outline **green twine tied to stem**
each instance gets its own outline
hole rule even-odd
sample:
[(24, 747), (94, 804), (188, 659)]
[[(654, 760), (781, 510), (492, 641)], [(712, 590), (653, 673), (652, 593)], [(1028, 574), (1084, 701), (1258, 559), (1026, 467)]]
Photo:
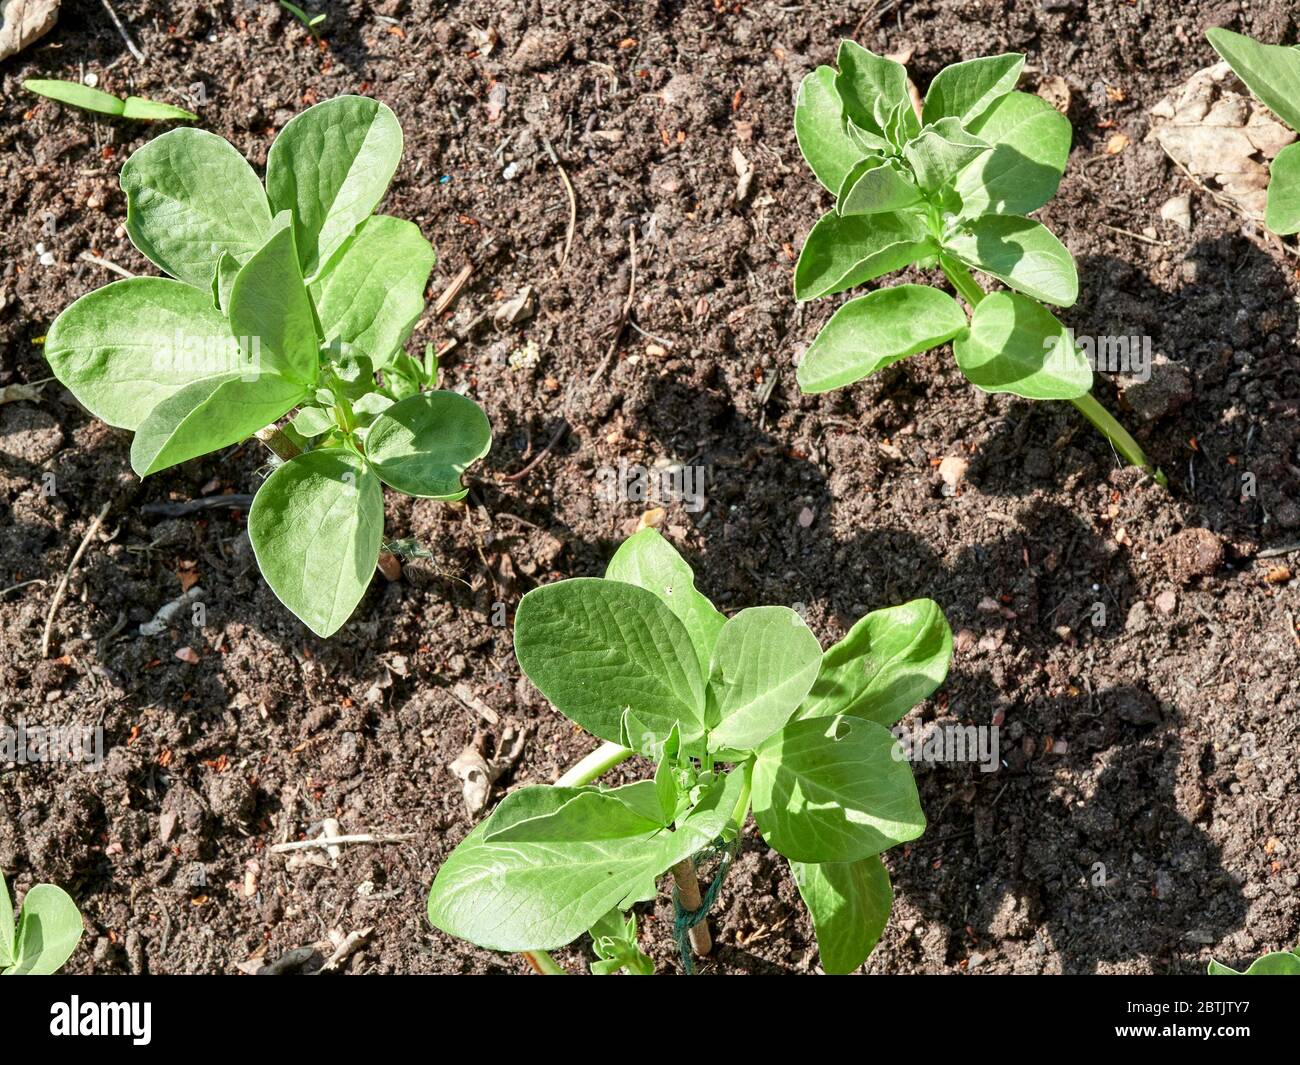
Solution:
[(681, 904), (678, 889), (674, 886), (672, 896), (675, 912), (673, 935), (686, 976), (694, 974), (695, 970), (689, 940), (689, 930), (706, 920), (720, 892), (738, 849), (739, 838), (729, 843), (715, 843), (695, 854), (692, 859), (698, 870), (700, 864), (715, 857), (720, 859), (717, 869), (707, 887), (702, 891), (700, 908), (688, 911)]

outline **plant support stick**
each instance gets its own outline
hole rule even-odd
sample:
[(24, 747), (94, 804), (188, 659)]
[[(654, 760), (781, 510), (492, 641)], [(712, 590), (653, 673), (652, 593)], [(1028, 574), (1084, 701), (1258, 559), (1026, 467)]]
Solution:
[[(685, 910), (692, 912), (698, 911), (703, 903), (697, 874), (693, 861), (687, 858), (673, 866), (670, 870), (677, 888), (680, 905)], [(706, 918), (690, 928), (688, 934), (691, 947), (698, 956), (706, 956), (711, 952), (712, 946), (711, 937)]]
[[(1153, 467), (1136, 441), (1110, 413), (1104, 409), (1090, 392), (1070, 400), (1089, 422), (1103, 434), (1125, 461), (1144, 470), (1163, 487), (1168, 487), (1164, 473)], [(942, 271), (959, 294), (974, 309), (986, 294), (965, 266), (945, 256), (941, 258)]]

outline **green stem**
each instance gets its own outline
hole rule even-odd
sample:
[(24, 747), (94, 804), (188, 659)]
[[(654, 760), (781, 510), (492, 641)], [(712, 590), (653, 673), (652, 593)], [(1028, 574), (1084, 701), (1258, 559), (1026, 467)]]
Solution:
[(567, 975), (566, 971), (555, 961), (547, 951), (538, 950), (522, 952), (525, 958), (535, 971), (541, 975)]
[[(1163, 487), (1167, 487), (1167, 480), (1163, 472), (1151, 464), (1138, 443), (1109, 412), (1105, 410), (1091, 392), (1069, 400), (1089, 422), (1107, 439), (1126, 462), (1143, 470)], [(962, 264), (945, 256), (940, 256), (940, 265), (943, 272), (956, 291), (972, 308), (976, 307), (986, 294), (967, 268)]]
[(744, 773), (744, 780), (740, 797), (734, 809), (732, 821), (738, 837), (743, 830), (745, 821), (748, 815), (751, 795), (752, 781), (751, 777), (752, 769), (752, 763), (739, 770)]
[(564, 787), (579, 787), (589, 783), (602, 775), (610, 769), (631, 757), (634, 751), (614, 742), (607, 742), (590, 753), (560, 776), (555, 782), (553, 786)]

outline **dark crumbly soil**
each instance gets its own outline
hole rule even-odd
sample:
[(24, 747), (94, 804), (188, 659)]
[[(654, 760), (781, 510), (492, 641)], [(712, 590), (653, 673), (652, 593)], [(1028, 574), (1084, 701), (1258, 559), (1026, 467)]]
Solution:
[[(596, 574), (646, 506), (597, 499), (597, 468), (678, 459), (709, 468), (708, 507), (668, 506), (663, 525), (722, 608), (799, 602), (826, 643), (867, 609), (931, 595), (960, 635), (950, 680), (914, 717), (1004, 726), (1000, 768), (917, 766), (929, 831), (888, 856), (897, 904), (869, 972), (1198, 972), (1212, 954), (1233, 963), (1299, 939), (1300, 592), (1256, 552), (1300, 539), (1300, 389), (1294, 256), (1191, 187), (1145, 137), (1148, 107), (1213, 56), (1202, 30), (1216, 24), (1287, 42), (1300, 30), (1288, 3), (906, 2), (866, 15), (839, 3), (656, 2), (331, 3), (324, 50), (273, 3), (116, 3), (149, 60), (136, 64), (94, 0), (66, 0), (58, 29), (1, 69), (0, 385), (48, 377), (37, 340), (69, 300), (114, 278), (82, 252), (148, 271), (123, 234), (119, 166), (156, 128), (101, 121), (22, 93), (20, 79), (98, 73), (101, 87), (178, 102), (200, 82), (202, 122), (262, 165), (274, 132), (306, 104), (344, 92), (370, 92), (396, 109), (408, 148), (384, 209), (419, 223), (441, 254), (432, 296), (468, 261), (477, 271), (450, 315), (422, 320), (415, 341), (461, 339), (444, 364), (450, 385), (468, 384), (495, 422), (496, 442), (465, 509), (389, 498), (389, 534), (416, 538), (432, 552), (395, 585), (378, 579), (346, 631), (322, 643), (282, 610), (258, 576), (237, 510), (160, 519), (144, 505), (255, 488), (266, 466), (251, 444), (139, 483), (128, 467), (129, 436), (91, 420), (57, 384), (0, 410), (0, 586), (40, 580), (0, 595), (0, 710), (7, 722), (104, 724), (108, 752), (101, 771), (0, 766), (0, 863), (22, 891), (40, 879), (64, 884), (82, 903), (89, 933), (71, 968), (85, 972), (220, 972), (366, 925), (376, 930), (350, 968), (370, 972), (523, 972), (523, 963), (450, 940), (427, 926), (423, 901), (434, 871), (470, 825), (448, 765), (482, 723), (450, 691), (455, 683), (536, 730), (505, 786), (547, 781), (591, 745), (523, 683), (494, 610), (545, 579)], [(1080, 334), (1144, 333), (1175, 366), (1168, 395), (1125, 417), (1171, 479), (1168, 494), (1117, 468), (1106, 443), (1069, 408), (982, 396), (960, 379), (947, 350), (910, 360), (851, 390), (805, 399), (794, 386), (793, 359), (838, 301), (797, 308), (789, 292), (794, 253), (827, 201), (802, 166), (790, 127), (797, 81), (848, 34), (881, 52), (907, 49), (920, 86), (949, 61), (1015, 48), (1071, 86), (1075, 147), (1059, 196), (1042, 214), (1079, 260), (1082, 298), (1064, 317)], [(783, 863), (752, 835), (718, 905), (716, 971), (809, 971), (817, 962), (811, 931)], [(347, 848), (336, 864), (292, 866), (267, 846), (314, 833), (332, 816), (349, 832), (415, 832), (409, 844)], [(206, 593), (207, 624), (140, 638), (137, 627), (195, 577)], [(91, 542), (58, 613), (48, 660), (39, 643), (54, 588), (100, 506), (112, 502), (104, 534)], [(490, 312), (527, 284), (541, 297), (535, 318), (499, 333)], [(659, 962), (673, 967), (663, 901), (642, 920)], [(1165, 199), (1192, 192), (1191, 234), (1159, 221)], [(971, 463), (958, 495), (944, 493), (936, 462), (959, 453)], [(569, 205), (548, 144), (577, 188), (577, 224), (564, 262)], [(592, 390), (634, 277), (629, 328)], [(503, 481), (539, 455), (566, 415), (573, 427), (525, 478)], [(737, 201), (736, 149), (755, 171), (747, 198)], [(1242, 498), (1242, 472), (1256, 475), (1258, 494)], [(1117, 155), (1104, 150), (1115, 131), (1131, 140)], [(1097, 394), (1117, 410), (1111, 381)]]

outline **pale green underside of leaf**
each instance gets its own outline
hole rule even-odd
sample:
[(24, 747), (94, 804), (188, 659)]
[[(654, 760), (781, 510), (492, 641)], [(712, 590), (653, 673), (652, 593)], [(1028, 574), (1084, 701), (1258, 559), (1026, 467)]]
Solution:
[(851, 973), (863, 964), (881, 937), (892, 908), (893, 895), (888, 873), (878, 855), (854, 862), (821, 864), (790, 862), (792, 874), (801, 896), (812, 918), (822, 966), (826, 973), (834, 975)]
[(304, 386), (274, 374), (257, 375), (251, 372), (221, 375), (193, 382), (160, 402), (137, 428), (131, 449), (131, 464), (136, 473), (142, 477), (241, 441), (285, 414), (307, 395)]
[(950, 65), (937, 74), (927, 92), (922, 112), (922, 121), (927, 124), (945, 117), (953, 117), (966, 126), (978, 118), (994, 103), (1014, 88), (1024, 67), (1025, 55), (1017, 53), (1007, 53), (1002, 55), (983, 57)]
[(926, 826), (909, 764), (895, 757), (895, 739), (883, 726), (868, 720), (848, 716), (794, 721), (766, 742), (758, 752), (753, 771), (753, 812), (766, 842), (789, 859), (805, 862), (856, 861), (920, 836)]
[(542, 586), (527, 593), (519, 603), (515, 626), (515, 651), (524, 673), (557, 709), (592, 734), (604, 740), (620, 742), (620, 723), (626, 708), (658, 741), (667, 736), (673, 725), (679, 722), (684, 743), (699, 739), (704, 729), (704, 678), (687, 628), (656, 594), (634, 585), (596, 578), (578, 578)]
[(890, 726), (939, 687), (948, 673), (952, 651), (951, 629), (939, 605), (930, 599), (916, 599), (900, 605), (871, 612), (859, 620), (844, 638), (824, 653), (818, 678), (796, 715), (801, 719), (847, 714)]
[(1044, 225), (1030, 219), (1007, 215), (986, 215), (974, 220), (945, 240), (945, 250), (968, 265), (994, 276), (1012, 288), (1044, 302), (1067, 307), (1077, 300), (1078, 284), (1076, 267), (1068, 250)]
[(1003, 97), (968, 127), (968, 131), (992, 146), (992, 150), (982, 155), (960, 172), (953, 185), (962, 201), (961, 217), (969, 218), (988, 213), (1026, 215), (1046, 203), (1055, 195), (1068, 158), (1072, 137), (1072, 128), (1067, 118), (1038, 96), (1019, 92), (1013, 92)]
[(416, 497), (447, 500), (463, 498), (467, 491), (461, 483), (462, 474), (474, 462), (486, 455), (491, 448), (492, 434), (486, 415), (472, 400), (451, 391), (431, 391), (412, 396), (387, 408), (374, 419), (366, 438), (367, 455), (380, 479), (397, 490)]
[(832, 209), (816, 223), (804, 244), (795, 270), (795, 293), (798, 300), (805, 301), (840, 292), (906, 266), (935, 250), (922, 221), (914, 214), (906, 212), (859, 216), (841, 216)]
[(75, 950), (84, 932), (84, 924), (75, 903), (63, 889), (49, 884), (38, 884), (31, 889), (24, 898), (18, 921), (13, 967), (7, 970), (6, 975), (51, 975), (59, 970)]
[(756, 747), (789, 721), (815, 680), (822, 660), (819, 641), (796, 611), (784, 606), (767, 606), (744, 609), (725, 623), (713, 650), (709, 674), (710, 716), (709, 748), (716, 750), (748, 750)]
[(694, 647), (702, 672), (707, 672), (715, 642), (727, 620), (695, 586), (693, 571), (671, 544), (653, 528), (645, 528), (624, 541), (609, 562), (605, 574), (606, 579), (635, 585), (654, 593), (682, 622)]
[(248, 517), (249, 536), (262, 574), (281, 602), (320, 637), (330, 636), (348, 620), (370, 584), (382, 542), (384, 513), (382, 487), (378, 479), (358, 456), (336, 448), (316, 450), (298, 457), (277, 468), (257, 492)]
[[(679, 861), (708, 845), (720, 834), (739, 799), (744, 774), (737, 769), (715, 785), (676, 830), (658, 829), (617, 838), (579, 838), (594, 833), (605, 837), (609, 829), (596, 827), (589, 810), (573, 810), (572, 835), (565, 841), (507, 841), (489, 837), (501, 831), (497, 821), (521, 823), (510, 808), (531, 788), (512, 794), (458, 846), (439, 871), (428, 898), (428, 917), (435, 927), (486, 948), (507, 951), (553, 949), (569, 943), (615, 907), (625, 908), (654, 894), (654, 880)], [(534, 815), (549, 804), (529, 796), (523, 802)], [(553, 821), (547, 830), (561, 827)]]
[(262, 244), (270, 227), (271, 213), (262, 186), (248, 162), (226, 140), (205, 131), (189, 128), (170, 131), (141, 146), (124, 164), (120, 180), (128, 202), (126, 229), (134, 245), (161, 270), (197, 288), (208, 289), (221, 252), (228, 252), (242, 263)]
[(304, 274), (312, 279), (370, 215), (382, 199), (399, 162), (403, 143), (401, 128), (391, 110), (379, 101), (359, 96), (342, 96), (317, 104), (294, 117), (278, 135), (268, 154), (266, 188), (273, 209), (293, 211), (297, 247)]
[(1059, 321), (1046, 309), (1029, 298), (1014, 293), (996, 292), (984, 297), (973, 314), (970, 331), (954, 340), (954, 356), (965, 377), (985, 392), (1005, 392), (1031, 399), (1071, 399), (1085, 394), (1091, 389), (1092, 371), (1086, 359), (1071, 340)]
[(953, 117), (945, 117), (926, 127), (904, 147), (904, 154), (915, 174), (917, 183), (928, 192), (933, 193), (951, 182), (958, 173), (990, 150), (990, 145), (969, 133)]
[(45, 353), (55, 375), (92, 414), (109, 424), (134, 431), (160, 402), (192, 382), (241, 368), (242, 358), (225, 319), (212, 305), (211, 293), (170, 279), (143, 277), (114, 282), (79, 298), (58, 316), (47, 333)]
[(868, 157), (854, 166), (844, 180), (837, 201), (837, 211), (843, 216), (891, 213), (916, 204), (921, 200), (921, 193), (909, 174), (896, 162), (878, 157)]
[(369, 356), (376, 369), (383, 369), (397, 350), (404, 345), (425, 306), (424, 289), (436, 259), (433, 248), (413, 223), (388, 216), (374, 216), (363, 222), (352, 239), (312, 289), (326, 343), (339, 339), (356, 353)]
[(899, 105), (905, 106), (915, 120), (906, 86), (906, 70), (901, 64), (871, 52), (848, 40), (842, 40), (838, 51), (837, 64), (839, 71), (833, 84), (842, 101), (844, 114), (861, 129), (881, 137), (886, 136), (889, 117)]
[(937, 289), (920, 285), (898, 285), (869, 293), (843, 304), (817, 335), (800, 362), (795, 376), (803, 393), (819, 393), (850, 384), (901, 359), (944, 343), (966, 328), (967, 318), (955, 300)]
[(841, 101), (835, 89), (835, 70), (828, 66), (820, 66), (804, 77), (800, 85), (795, 108), (795, 133), (802, 154), (820, 183), (833, 194), (837, 194), (844, 178), (864, 153), (843, 130)]
[(1276, 234), (1287, 235), (1300, 231), (1300, 143), (1293, 143), (1282, 149), (1271, 163), (1265, 221), (1268, 228)]
[(1218, 27), (1207, 30), (1207, 37), (1212, 45), (1249, 89), (1294, 130), (1300, 131), (1300, 50), (1292, 46), (1266, 44)]

